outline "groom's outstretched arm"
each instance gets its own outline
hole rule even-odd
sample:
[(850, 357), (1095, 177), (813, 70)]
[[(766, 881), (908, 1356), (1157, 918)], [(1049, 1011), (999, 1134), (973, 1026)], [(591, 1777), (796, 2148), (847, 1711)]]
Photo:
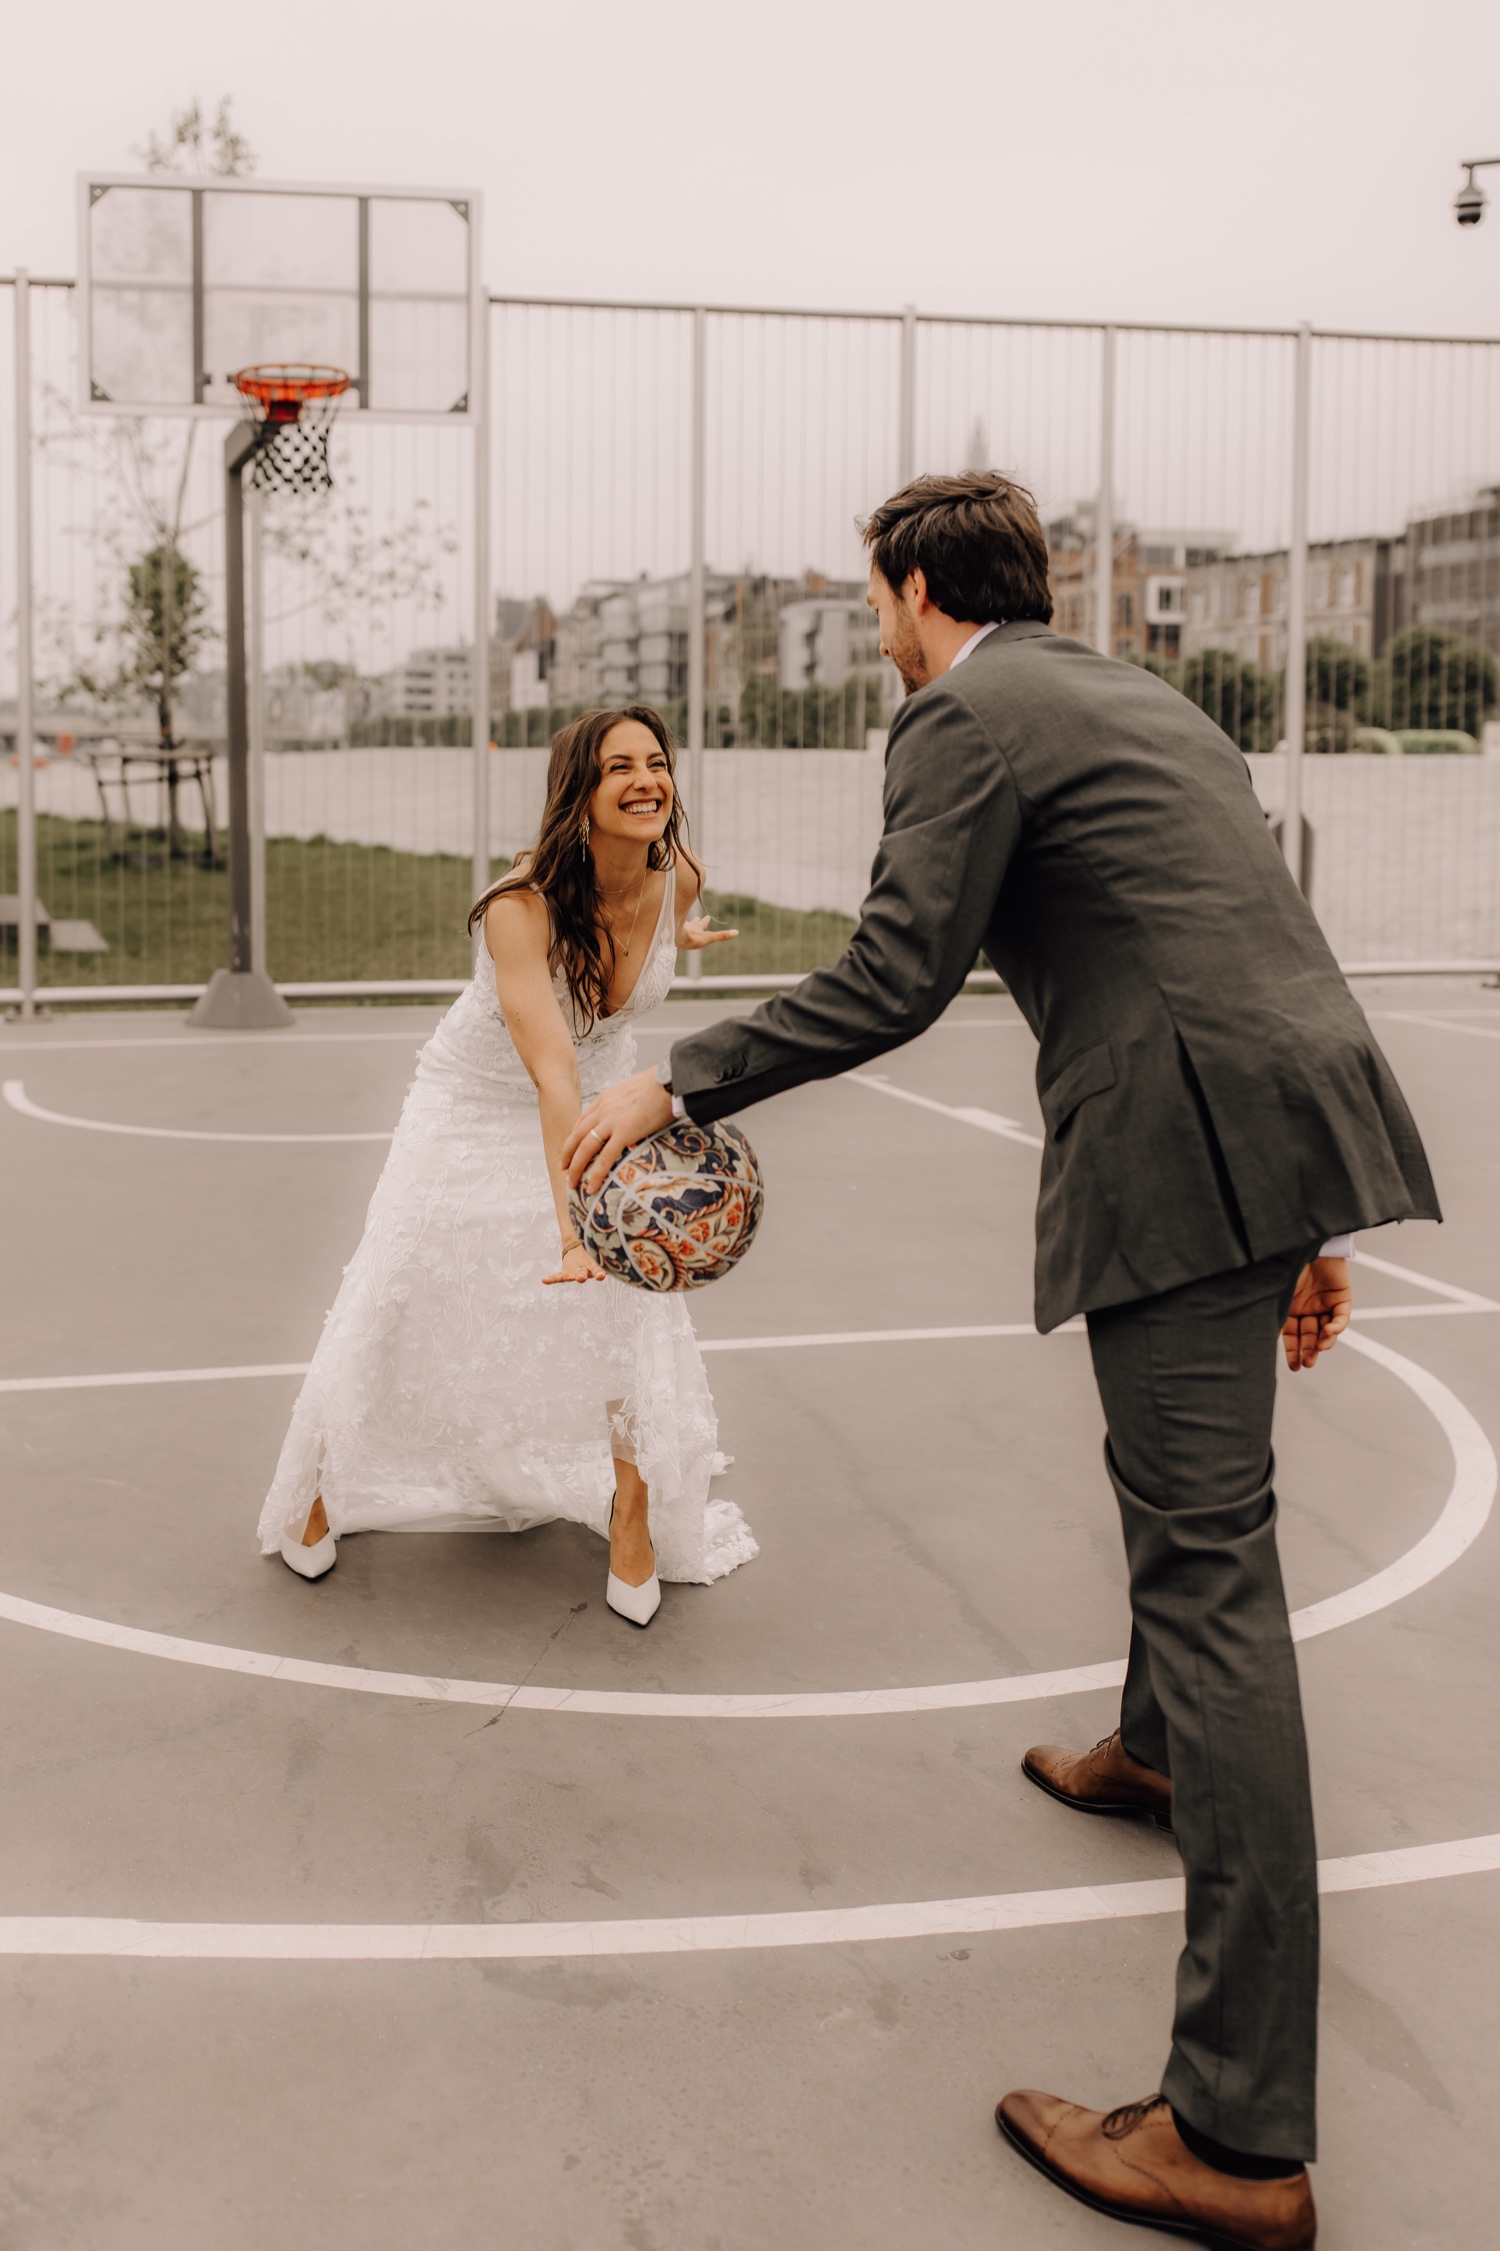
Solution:
[[(958, 992), (978, 953), (1020, 832), (1021, 810), (1008, 764), (963, 700), (942, 692), (904, 706), (893, 724), (887, 765), (884, 832), (860, 923), (841, 962), (764, 1005), (746, 1020), (731, 1020), (673, 1045), (670, 1067), (673, 1089), (694, 1119), (704, 1124), (810, 1079), (835, 1075), (904, 1043), (928, 1027)], [(585, 1109), (564, 1146), (561, 1160), (571, 1181), (595, 1192), (622, 1151), (667, 1123), (672, 1101), (649, 1069), (609, 1086)]]
[(1020, 829), (1020, 807), (1008, 764), (963, 699), (940, 693), (918, 699), (898, 713), (892, 729), (885, 787), (885, 827), (860, 922), (842, 959), (758, 1008), (748, 1019), (731, 1020), (673, 1044), (671, 1084), (696, 1122), (706, 1123), (806, 1081), (841, 1073), (909, 1041), (931, 1025), (958, 993), (980, 950)]

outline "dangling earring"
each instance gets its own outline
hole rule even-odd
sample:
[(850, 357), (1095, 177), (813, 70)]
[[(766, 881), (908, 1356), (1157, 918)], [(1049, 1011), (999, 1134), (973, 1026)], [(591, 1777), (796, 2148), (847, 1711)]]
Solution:
[(582, 819), (580, 833), (580, 853), (587, 858), (589, 848), (590, 822), (586, 812)]

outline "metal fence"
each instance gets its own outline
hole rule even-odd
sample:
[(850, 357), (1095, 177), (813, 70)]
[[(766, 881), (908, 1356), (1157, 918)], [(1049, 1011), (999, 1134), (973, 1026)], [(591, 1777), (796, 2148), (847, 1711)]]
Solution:
[[(1353, 967), (1500, 963), (1500, 761), (1494, 680), (1500, 644), (1500, 342), (1314, 334), (537, 301), (492, 299), (485, 429), (337, 424), (331, 498), (261, 500), (251, 536), (257, 931), (269, 972), (290, 993), (453, 990), (469, 968), (464, 916), (475, 886), (533, 833), (551, 732), (577, 709), (637, 698), (660, 706), (685, 744), (681, 781), (716, 903), (744, 932), (713, 966), (739, 983), (794, 976), (838, 954), (858, 909), (881, 824), (882, 743), (898, 689), (865, 612), (858, 520), (914, 470), (995, 465), (1031, 486), (1048, 527), (1059, 628), (1163, 673), (1233, 734), (1339, 956)], [(225, 960), (223, 571), (218, 434), (213, 427), (79, 413), (70, 285), (0, 289), (0, 987), (11, 1002), (188, 996)]]

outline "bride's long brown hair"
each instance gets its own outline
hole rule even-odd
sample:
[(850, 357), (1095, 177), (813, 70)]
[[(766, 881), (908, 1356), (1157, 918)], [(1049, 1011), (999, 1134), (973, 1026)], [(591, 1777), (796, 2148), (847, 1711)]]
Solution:
[(590, 802), (601, 780), (601, 748), (611, 729), (631, 720), (647, 728), (664, 752), (672, 782), (672, 803), (665, 831), (648, 849), (648, 869), (665, 870), (681, 859), (701, 882), (703, 871), (687, 846), (687, 822), (676, 787), (676, 749), (664, 719), (650, 706), (633, 705), (586, 712), (554, 736), (548, 767), (546, 800), (535, 845), (518, 857), (510, 872), (487, 890), (471, 909), (468, 926), (471, 936), (493, 899), (515, 889), (533, 889), (546, 900), (552, 921), (552, 963), (563, 970), (574, 1011), (585, 1029), (608, 1014), (608, 995), (618, 961), (614, 941), (603, 918), (594, 865), (584, 824)]

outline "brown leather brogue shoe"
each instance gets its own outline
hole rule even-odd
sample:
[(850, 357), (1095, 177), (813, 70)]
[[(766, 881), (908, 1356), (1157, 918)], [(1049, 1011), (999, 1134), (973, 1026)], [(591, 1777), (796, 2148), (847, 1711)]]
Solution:
[(1219, 2251), (1310, 2251), (1316, 2240), (1316, 2213), (1306, 2169), (1272, 2180), (1244, 2179), (1219, 2172), (1189, 2151), (1178, 2133), (1169, 2104), (1159, 2095), (1102, 2114), (1036, 2090), (1017, 2090), (1005, 2095), (996, 2112), (997, 2125), (1015, 2148), (1047, 2178), (1092, 2208), (1121, 2220), (1195, 2238)]
[(1023, 1772), (1040, 1788), (1060, 1802), (1085, 1812), (1129, 1817), (1150, 1816), (1164, 1829), (1171, 1829), (1172, 1787), (1170, 1779), (1134, 1759), (1124, 1748), (1118, 1729), (1084, 1754), (1049, 1745), (1034, 1746), (1023, 1755)]

